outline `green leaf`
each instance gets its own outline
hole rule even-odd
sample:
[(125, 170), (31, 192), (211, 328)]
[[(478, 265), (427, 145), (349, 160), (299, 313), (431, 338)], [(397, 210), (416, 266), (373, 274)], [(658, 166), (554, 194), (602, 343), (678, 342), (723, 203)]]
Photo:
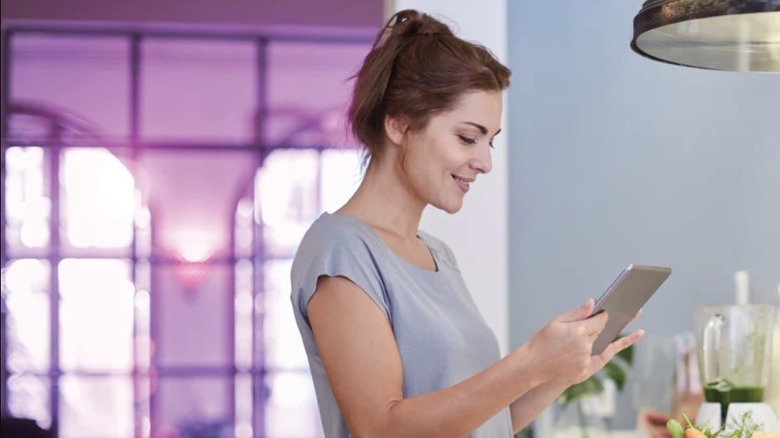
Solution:
[(608, 362), (602, 370), (606, 377), (612, 379), (615, 383), (618, 390), (622, 390), (627, 380), (628, 376), (627, 370), (623, 367), (614, 362)]
[(666, 425), (667, 430), (672, 438), (684, 438), (684, 430), (681, 424), (677, 421), (673, 419), (669, 419)]
[[(627, 348), (619, 352), (614, 358), (619, 358), (623, 360), (628, 365), (633, 364), (634, 354), (634, 345), (632, 345)], [(624, 334), (621, 334), (617, 337), (619, 338), (624, 336)]]
[[(608, 364), (598, 373), (578, 384), (570, 386), (558, 397), (557, 402), (563, 406), (572, 401), (588, 395), (600, 394), (604, 390), (603, 379), (610, 379), (614, 381), (618, 390), (622, 390), (627, 382), (628, 378), (629, 369), (633, 362), (634, 358), (634, 347), (633, 345), (616, 354)], [(618, 338), (625, 336), (622, 333)]]
[(559, 404), (564, 405), (572, 401), (583, 397), (587, 395), (600, 394), (604, 389), (603, 384), (599, 378), (594, 375), (582, 382), (571, 386), (564, 391), (558, 398), (557, 400)]

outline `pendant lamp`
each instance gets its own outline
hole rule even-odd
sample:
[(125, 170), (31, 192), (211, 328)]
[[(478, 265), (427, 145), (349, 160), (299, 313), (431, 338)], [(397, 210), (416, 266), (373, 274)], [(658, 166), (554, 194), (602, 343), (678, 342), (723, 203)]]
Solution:
[(663, 62), (696, 68), (733, 71), (764, 72), (780, 72), (780, 0), (646, 0), (634, 20), (634, 32), (631, 46), (634, 51), (648, 58)]

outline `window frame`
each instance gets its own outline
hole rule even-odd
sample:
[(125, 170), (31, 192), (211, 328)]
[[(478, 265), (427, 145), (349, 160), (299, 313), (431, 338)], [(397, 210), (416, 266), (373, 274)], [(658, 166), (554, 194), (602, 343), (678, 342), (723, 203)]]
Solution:
[[(6, 230), (6, 152), (13, 147), (41, 147), (49, 158), (44, 160), (45, 171), (51, 175), (60, 175), (63, 151), (73, 147), (97, 147), (128, 157), (130, 163), (138, 162), (147, 151), (169, 150), (178, 152), (218, 150), (249, 154), (256, 157), (259, 170), (266, 157), (276, 150), (316, 150), (320, 164), (327, 145), (303, 146), (289, 143), (269, 145), (259, 141), (248, 143), (206, 143), (164, 142), (146, 143), (140, 140), (141, 100), (142, 91), (141, 68), (143, 61), (142, 44), (146, 38), (193, 38), (253, 42), (256, 51), (257, 107), (264, 108), (267, 101), (266, 81), (270, 66), (267, 51), (272, 42), (298, 42), (324, 44), (356, 44), (370, 47), (373, 37), (368, 35), (331, 35), (251, 33), (238, 34), (206, 32), (142, 31), (118, 29), (60, 27), (56, 26), (8, 26), (2, 30), (2, 98), (0, 118), (1, 134), (2, 172), (0, 191), (2, 195), (0, 227)], [(56, 37), (79, 36), (115, 38), (124, 38), (128, 40), (129, 78), (129, 134), (126, 140), (109, 146), (97, 142), (73, 144), (56, 134), (34, 140), (9, 138), (10, 130), (9, 120), (15, 111), (11, 97), (12, 93), (11, 74), (14, 57), (12, 42), (16, 35), (41, 34)], [(87, 250), (74, 254), (62, 253), (60, 246), (61, 200), (59, 178), (49, 177), (51, 204), (49, 220), (49, 250), (46, 255), (34, 257), (49, 262), (50, 371), (39, 375), (49, 380), (51, 424), (57, 425), (60, 411), (58, 389), (60, 380), (67, 376), (108, 378), (117, 376), (130, 378), (133, 386), (135, 436), (143, 437), (142, 413), (138, 415), (138, 385), (147, 383), (154, 377), (173, 377), (226, 375), (231, 377), (231, 389), (234, 394), (239, 376), (247, 377), (247, 370), (236, 367), (236, 357), (233, 353), (232, 364), (222, 370), (188, 369), (184, 367), (161, 368), (152, 360), (147, 370), (139, 369), (139, 355), (133, 350), (133, 370), (129, 372), (97, 372), (63, 371), (60, 359), (60, 300), (58, 264), (66, 258), (101, 258), (129, 260), (132, 279), (137, 295), (140, 265), (146, 263), (151, 271), (159, 264), (165, 265), (176, 261), (138, 254), (138, 225), (134, 224), (129, 257), (116, 257)], [(265, 378), (275, 372), (302, 371), (289, 369), (270, 370), (264, 363), (256, 363), (258, 341), (252, 340), (252, 366), (249, 371), (252, 381), (253, 436), (264, 436), (264, 418)], [(262, 242), (262, 225), (253, 224), (253, 253), (237, 256), (233, 247), (233, 257), (209, 262), (236, 267), (241, 260), (251, 260), (253, 275), (252, 293), (255, 298), (263, 294), (264, 263), (280, 260), (278, 256), (266, 254)], [(7, 367), (7, 331), (2, 329), (2, 413), (8, 415), (8, 379), (12, 376)], [(14, 260), (27, 257), (10, 252), (4, 232), (0, 244), (0, 260), (4, 268)], [(145, 409), (151, 431), (155, 429), (155, 397), (153, 393)], [(264, 324), (255, 316), (253, 320), (255, 336), (263, 336)], [(229, 318), (234, 325), (227, 342), (235, 343), (235, 307)], [(233, 396), (228, 411), (231, 418), (236, 419), (236, 400)], [(134, 307), (133, 337), (137, 336), (138, 316)], [(52, 118), (50, 133), (63, 132)], [(6, 324), (5, 304), (3, 299), (3, 328)], [(313, 189), (319, 194), (322, 178)], [(318, 196), (317, 210), (321, 212), (322, 206)], [(236, 234), (234, 228), (229, 232), (232, 240)], [(153, 329), (149, 335), (153, 341), (156, 336)], [(234, 283), (233, 298), (237, 295)], [(150, 318), (154, 318), (153, 308)]]

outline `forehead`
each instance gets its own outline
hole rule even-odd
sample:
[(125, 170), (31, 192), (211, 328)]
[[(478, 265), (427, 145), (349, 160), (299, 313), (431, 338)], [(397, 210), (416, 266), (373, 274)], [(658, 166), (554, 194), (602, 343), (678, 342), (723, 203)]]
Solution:
[(502, 106), (502, 96), (501, 92), (495, 91), (474, 91), (462, 94), (450, 110), (439, 115), (442, 122), (455, 122), (453, 123), (468, 122), (475, 123), (487, 127), (492, 134), (500, 128), (500, 122)]

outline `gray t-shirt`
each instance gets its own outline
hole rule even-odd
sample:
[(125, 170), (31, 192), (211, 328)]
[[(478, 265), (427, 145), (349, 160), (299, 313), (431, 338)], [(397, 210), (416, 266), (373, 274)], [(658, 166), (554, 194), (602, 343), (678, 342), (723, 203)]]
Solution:
[[(466, 287), (450, 249), (441, 241), (421, 232), (419, 236), (428, 246), (437, 266), (437, 271), (429, 271), (413, 265), (390, 250), (374, 230), (354, 216), (325, 213), (313, 223), (300, 244), (293, 263), (291, 277), (293, 309), (309, 361), (325, 435), (329, 438), (345, 438), (350, 436), (329, 384), (307, 315), (307, 305), (315, 290), (317, 280), (321, 275), (346, 277), (360, 287), (388, 317), (398, 346), (403, 368), (403, 395), (408, 398), (449, 387), (485, 369), (500, 358), (500, 350), (494, 334), (484, 321)], [(475, 438), (512, 438), (510, 413), (507, 407), (469, 436)]]

